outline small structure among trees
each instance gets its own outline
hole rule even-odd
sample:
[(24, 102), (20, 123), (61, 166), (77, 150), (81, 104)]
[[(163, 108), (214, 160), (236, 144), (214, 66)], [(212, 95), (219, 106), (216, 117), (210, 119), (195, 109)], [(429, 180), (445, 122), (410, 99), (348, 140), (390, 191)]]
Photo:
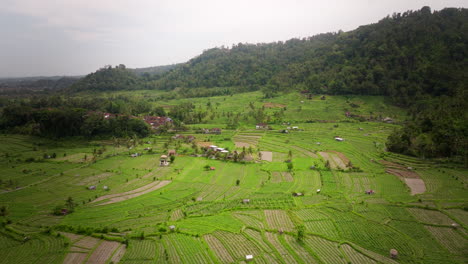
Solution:
[(269, 128), (268, 124), (264, 123), (259, 123), (256, 125), (256, 129), (267, 129)]

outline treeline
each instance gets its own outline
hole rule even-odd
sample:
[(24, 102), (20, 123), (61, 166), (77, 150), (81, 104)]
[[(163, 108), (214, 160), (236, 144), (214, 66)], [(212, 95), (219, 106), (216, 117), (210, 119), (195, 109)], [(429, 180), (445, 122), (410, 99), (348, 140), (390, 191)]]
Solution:
[[(90, 138), (98, 136), (103, 136), (130, 137), (135, 135), (139, 137), (145, 137), (150, 133), (150, 129), (146, 123), (142, 120), (125, 114), (118, 114), (106, 119), (103, 112), (70, 106), (68, 101), (64, 100), (61, 105), (57, 105), (46, 107), (34, 107), (34, 104), (30, 105), (21, 104), (17, 103), (8, 105), (2, 109), (2, 113), (0, 117), (0, 130), (6, 132), (33, 135), (55, 138), (79, 136)], [(95, 102), (100, 100), (89, 100)]]
[(29, 92), (34, 93), (40, 92), (44, 93), (66, 89), (79, 80), (79, 77), (46, 77), (42, 78), (36, 77), (31, 77), (29, 78), (20, 78), (0, 79), (0, 94), (10, 95), (19, 94), (25, 95), (24, 94)]

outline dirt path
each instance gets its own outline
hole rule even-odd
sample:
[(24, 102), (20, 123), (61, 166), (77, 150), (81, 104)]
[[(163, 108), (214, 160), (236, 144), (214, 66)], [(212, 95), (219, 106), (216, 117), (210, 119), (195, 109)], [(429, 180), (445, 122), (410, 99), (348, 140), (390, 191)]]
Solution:
[(273, 158), (273, 153), (269, 151), (260, 151), (261, 155), (261, 159), (266, 161), (270, 161), (271, 162)]
[(143, 195), (144, 194), (154, 191), (163, 187), (172, 182), (168, 180), (163, 180), (165, 181), (157, 181), (141, 187), (137, 189), (130, 191), (122, 193), (107, 195), (102, 196), (92, 201), (92, 203), (109, 199), (110, 200), (106, 202), (98, 205), (103, 205), (110, 204), (126, 200)]

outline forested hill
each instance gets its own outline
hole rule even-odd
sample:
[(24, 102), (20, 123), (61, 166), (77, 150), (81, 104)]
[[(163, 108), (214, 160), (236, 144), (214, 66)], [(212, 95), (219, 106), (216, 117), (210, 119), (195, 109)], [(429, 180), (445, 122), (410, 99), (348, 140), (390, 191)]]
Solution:
[(217, 48), (211, 49), (170, 72), (152, 84), (154, 88), (168, 90), (178, 87), (220, 87), (247, 86), (253, 89), (262, 89), (268, 94), (294, 89), (333, 94), (389, 95), (397, 99), (402, 104), (407, 104), (413, 97), (425, 94), (438, 95), (444, 94), (453, 95), (465, 73), (466, 66), (468, 35), (468, 10), (451, 8), (433, 12), (427, 6), (418, 11), (411, 11), (386, 17), (375, 24), (360, 27), (354, 31), (324, 34), (308, 38), (291, 40), (267, 44), (239, 44), (230, 48)]
[(468, 10), (451, 8), (433, 12), (427, 6), (420, 10), (395, 14), (388, 16), (377, 23), (360, 27), (354, 31), (322, 34), (312, 37), (265, 44), (239, 44), (229, 48), (213, 48), (185, 63), (164, 68), (162, 72), (139, 76), (132, 71), (120, 66), (114, 68), (108, 67), (99, 70), (73, 85), (72, 91), (92, 90), (151, 89), (171, 90), (178, 87), (183, 88), (242, 87), (245, 91), (262, 89), (266, 96), (274, 96), (277, 92), (297, 90), (309, 90), (314, 93), (380, 95), (390, 95), (398, 104), (405, 105), (426, 95), (447, 95), (452, 96), (457, 93), (457, 89), (462, 89), (465, 78), (468, 36)]

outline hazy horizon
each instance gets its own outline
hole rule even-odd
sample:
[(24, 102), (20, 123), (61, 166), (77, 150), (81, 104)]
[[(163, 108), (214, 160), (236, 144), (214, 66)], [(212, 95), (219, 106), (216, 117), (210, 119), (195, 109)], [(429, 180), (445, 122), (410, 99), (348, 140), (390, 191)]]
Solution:
[(172, 64), (185, 62), (211, 48), (223, 46), (229, 47), (238, 43), (265, 43), (307, 37), (322, 33), (353, 30), (360, 26), (377, 22), (385, 16), (410, 10), (417, 10), (424, 6), (430, 6), (432, 10), (438, 10), (448, 7), (468, 7), (467, 1), (454, 0), (440, 1), (431, 0), (427, 1), (417, 0), (409, 2), (401, 0), (385, 1), (358, 0), (354, 1), (337, 0), (323, 1), (250, 1), (242, 0), (235, 2), (209, 0), (196, 2), (183, 0), (171, 1), (151, 1), (147, 0), (127, 1), (102, 0), (97, 2), (89, 0), (55, 2), (51, 0), (38, 1), (30, 0), (6, 0), (0, 8), (0, 22), (6, 26), (0, 27), (1, 40), (0, 45), (0, 78), (44, 76), (72, 76), (88, 74), (105, 65), (125, 64), (128, 68), (140, 68)]

